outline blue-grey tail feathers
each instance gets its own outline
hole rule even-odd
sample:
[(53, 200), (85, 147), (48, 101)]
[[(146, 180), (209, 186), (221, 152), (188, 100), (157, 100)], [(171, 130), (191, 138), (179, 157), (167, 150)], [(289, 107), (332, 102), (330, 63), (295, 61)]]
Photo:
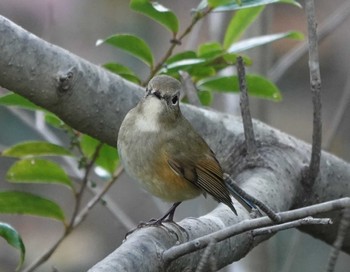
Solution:
[(252, 209), (256, 209), (258, 210), (256, 206), (253, 203), (246, 199), (242, 196), (233, 188), (228, 184), (226, 183), (228, 189), (234, 198), (249, 212), (253, 211), (252, 210)]

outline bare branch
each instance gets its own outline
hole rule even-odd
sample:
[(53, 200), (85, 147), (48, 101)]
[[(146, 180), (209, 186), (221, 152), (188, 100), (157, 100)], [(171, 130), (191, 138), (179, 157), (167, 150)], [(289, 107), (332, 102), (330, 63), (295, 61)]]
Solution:
[[(165, 265), (187, 254), (201, 249), (207, 246), (213, 239), (218, 242), (222, 241), (228, 238), (256, 228), (267, 226), (273, 223), (269, 217), (256, 218), (258, 219), (245, 220), (232, 226), (198, 238), (183, 244), (176, 246), (174, 246), (163, 253), (163, 258)], [(281, 223), (302, 218), (305, 217), (315, 215), (322, 212), (327, 212), (344, 208), (350, 206), (350, 198), (345, 198), (337, 200), (322, 203), (306, 207), (290, 211), (278, 213), (281, 218)], [(327, 222), (330, 223), (329, 219)]]
[(308, 20), (308, 29), (309, 51), (309, 60), (310, 80), (312, 97), (313, 105), (313, 128), (312, 145), (311, 158), (308, 171), (307, 178), (303, 180), (306, 185), (308, 190), (311, 190), (316, 178), (319, 173), (321, 152), (322, 134), (321, 104), (321, 80), (319, 64), (317, 31), (316, 33), (317, 24), (315, 17), (315, 13), (314, 0), (306, 0), (306, 9)]
[(292, 228), (296, 228), (301, 226), (304, 225), (316, 225), (325, 224), (323, 225), (331, 224), (333, 223), (331, 219), (327, 218), (317, 218), (307, 217), (305, 218), (304, 218), (289, 222), (281, 224), (268, 227), (261, 228), (253, 230), (252, 233), (253, 237), (260, 235), (266, 235), (276, 233), (280, 231)]
[(239, 81), (240, 93), (240, 101), (241, 113), (243, 122), (245, 138), (248, 157), (252, 157), (256, 155), (256, 145), (253, 126), (249, 106), (249, 102), (245, 77), (245, 70), (242, 56), (237, 56), (237, 72)]

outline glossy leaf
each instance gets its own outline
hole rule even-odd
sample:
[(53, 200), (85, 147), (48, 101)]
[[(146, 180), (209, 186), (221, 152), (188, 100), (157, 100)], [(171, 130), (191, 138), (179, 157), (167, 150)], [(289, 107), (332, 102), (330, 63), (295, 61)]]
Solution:
[(21, 158), (25, 157), (40, 156), (70, 156), (72, 155), (70, 151), (69, 151), (63, 147), (58, 145), (46, 142), (38, 141), (29, 141), (27, 142), (23, 142), (10, 147), (2, 152), (3, 157), (4, 156)]
[(0, 213), (7, 214), (20, 214), (38, 216), (45, 217), (58, 220), (64, 222), (65, 217), (63, 212), (59, 205), (52, 201), (48, 199), (30, 193), (15, 191), (2, 191), (0, 194)]
[(161, 72), (174, 71), (184, 70), (192, 68), (196, 65), (201, 65), (205, 63), (207, 61), (204, 59), (186, 59), (178, 61), (177, 61), (165, 66), (165, 67), (161, 69)]
[(203, 66), (205, 67), (200, 66), (198, 67), (193, 67), (193, 69), (191, 69), (191, 76), (196, 78), (197, 80), (201, 78), (212, 76), (214, 76), (216, 73), (215, 69), (211, 66)]
[(178, 20), (175, 14), (167, 8), (156, 2), (151, 1), (147, 0), (131, 0), (130, 6), (133, 10), (141, 13), (149, 17), (164, 26), (172, 32), (175, 33), (179, 32), (178, 31), (178, 27), (179, 25)]
[(238, 4), (236, 0), (209, 0), (207, 1), (210, 7), (227, 6), (225, 5), (234, 4), (232, 3)]
[[(106, 144), (103, 144), (102, 148), (100, 149), (99, 154), (97, 158), (95, 164), (103, 168), (105, 170), (111, 175), (112, 175), (116, 168), (119, 163), (119, 159), (118, 154), (116, 149)], [(87, 135), (82, 135), (81, 140), (81, 147), (85, 155), (86, 156), (90, 159), (91, 159), (97, 147), (100, 143), (99, 141)]]
[(17, 231), (11, 226), (9, 224), (3, 223), (0, 222), (0, 236), (4, 238), (7, 242), (10, 245), (16, 249), (19, 250), (20, 254), (20, 260), (18, 266), (16, 270), (20, 270), (19, 269), (22, 265), (24, 261), (25, 255), (25, 247), (21, 237)]
[(239, 1), (233, 0), (202, 0), (198, 6), (195, 10), (198, 12), (203, 10), (206, 8), (210, 7), (214, 8), (214, 12), (230, 11), (235, 10), (253, 7), (271, 4), (276, 3), (284, 3), (293, 5), (298, 7), (301, 8), (301, 6), (297, 1), (293, 0), (243, 0)]
[(198, 57), (201, 58), (212, 58), (217, 56), (223, 53), (223, 49), (221, 45), (217, 42), (208, 42), (210, 43), (205, 43), (200, 45), (197, 51)]
[(248, 8), (265, 5), (277, 3), (281, 3), (290, 4), (298, 7), (301, 8), (301, 6), (297, 1), (293, 0), (242, 0), (240, 5), (235, 0), (227, 1), (225, 2), (231, 2), (227, 4), (221, 4), (222, 0), (208, 0), (208, 2), (211, 7), (215, 7), (215, 11), (221, 12), (222, 11), (228, 11), (241, 9)]
[(241, 52), (250, 49), (270, 43), (271, 43), (284, 38), (289, 38), (299, 40), (303, 39), (304, 37), (302, 33), (294, 31), (291, 32), (274, 34), (261, 36), (254, 38), (243, 40), (239, 42), (235, 43), (231, 46), (229, 47), (228, 52), (233, 53)]
[(229, 48), (232, 44), (234, 42), (238, 40), (244, 32), (256, 19), (260, 13), (264, 10), (264, 6), (257, 6), (259, 7), (255, 7), (247, 9), (240, 10), (235, 13), (232, 18), (228, 26), (225, 34), (224, 41), (223, 45), (225, 49)]
[[(267, 79), (261, 76), (249, 74), (246, 77), (248, 92), (250, 95), (275, 101), (281, 101), (281, 94), (277, 86), (273, 83)], [(209, 78), (201, 80), (197, 84), (197, 88), (201, 90), (215, 91), (224, 92), (239, 92), (239, 85), (237, 76), (218, 76), (216, 77)]]
[(111, 36), (104, 40), (98, 40), (96, 43), (97, 46), (102, 44), (105, 43), (116, 47), (125, 51), (138, 58), (146, 64), (152, 67), (153, 65), (153, 56), (150, 48), (146, 43), (145, 41), (138, 37), (130, 34), (116, 34)]
[(166, 62), (167, 65), (171, 63), (176, 62), (181, 60), (190, 59), (196, 59), (197, 57), (196, 53), (193, 51), (183, 51), (181, 52), (176, 54), (170, 57)]
[(41, 110), (43, 109), (31, 102), (27, 99), (21, 96), (11, 92), (5, 94), (0, 97), (0, 105), (9, 106), (16, 106), (22, 108), (33, 110)]
[(57, 164), (51, 161), (37, 158), (30, 159), (26, 159), (20, 160), (14, 163), (7, 172), (6, 177), (10, 182), (15, 183), (52, 183), (65, 185), (69, 187), (69, 188), (73, 188), (72, 182), (63, 169)]
[(65, 123), (58, 117), (56, 115), (49, 112), (46, 112), (45, 115), (45, 122), (49, 124), (54, 127), (58, 128), (62, 128), (62, 125), (63, 127)]
[(107, 63), (101, 66), (112, 72), (128, 80), (137, 84), (139, 84), (141, 81), (131, 69), (121, 64), (117, 63)]

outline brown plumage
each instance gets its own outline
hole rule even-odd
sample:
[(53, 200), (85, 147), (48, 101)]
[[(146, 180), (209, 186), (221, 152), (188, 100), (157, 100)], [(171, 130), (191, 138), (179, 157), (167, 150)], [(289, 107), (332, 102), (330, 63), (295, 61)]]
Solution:
[(149, 82), (145, 96), (134, 109), (127, 114), (121, 126), (118, 138), (118, 150), (127, 172), (137, 180), (150, 193), (167, 201), (176, 202), (170, 211), (158, 221), (162, 222), (168, 215), (171, 221), (175, 209), (182, 201), (193, 198), (202, 193), (211, 195), (214, 199), (227, 205), (237, 215), (230, 196), (231, 192), (246, 207), (251, 208), (247, 202), (229, 188), (224, 182), (222, 169), (214, 154), (207, 144), (186, 119), (182, 115), (179, 105), (179, 98), (181, 87), (180, 82), (168, 76), (161, 75), (154, 78)]

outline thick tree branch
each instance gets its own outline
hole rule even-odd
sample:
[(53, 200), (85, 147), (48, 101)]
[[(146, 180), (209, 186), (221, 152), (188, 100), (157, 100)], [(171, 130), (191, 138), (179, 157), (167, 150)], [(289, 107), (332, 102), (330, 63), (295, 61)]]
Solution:
[[(0, 15), (0, 86), (16, 92), (57, 115), (74, 128), (97, 138), (116, 147), (118, 130), (122, 120), (129, 109), (134, 106), (142, 94), (141, 88), (118, 77), (56, 46), (50, 44), (27, 32)], [(284, 211), (350, 195), (348, 183), (350, 179), (350, 165), (340, 159), (325, 152), (322, 153), (320, 165), (321, 170), (315, 181), (312, 192), (306, 194), (301, 183), (301, 171), (309, 161), (311, 150), (310, 146), (301, 141), (257, 121), (253, 121), (258, 153), (262, 160), (253, 165), (241, 160), (244, 149), (244, 134), (240, 118), (190, 106), (183, 105), (181, 109), (186, 117), (206, 140), (216, 154), (224, 169), (244, 190), (276, 211)], [(206, 221), (204, 227), (199, 229), (193, 228), (193, 224), (199, 219), (187, 219), (189, 237), (178, 237), (181, 243), (236, 223), (248, 218), (248, 214), (239, 204), (235, 203), (239, 216), (235, 217), (230, 210), (223, 207), (200, 219)], [(223, 263), (229, 263), (243, 257), (251, 248), (252, 239), (250, 235), (243, 234), (233, 238), (234, 244), (239, 246), (235, 248), (235, 255), (232, 259), (229, 240), (220, 242), (214, 253), (221, 257)], [(335, 241), (340, 215), (339, 211), (325, 215), (335, 222), (332, 226), (313, 226), (301, 227), (304, 231), (331, 244)], [(151, 234), (153, 228), (143, 230), (137, 240), (131, 237), (121, 247), (125, 252), (125, 258), (130, 255), (130, 246), (135, 246), (135, 252), (143, 249), (137, 248), (140, 240), (150, 243), (152, 251), (142, 252), (146, 259), (160, 251), (157, 242)], [(157, 231), (157, 237), (167, 243), (173, 243), (166, 240), (170, 232), (160, 227)], [(341, 249), (350, 253), (350, 237), (346, 236)], [(254, 242), (254, 246), (265, 239), (259, 236)], [(197, 257), (189, 261), (198, 264)], [(183, 266), (192, 266), (189, 262)], [(141, 258), (140, 263), (146, 261)], [(176, 234), (173, 239), (177, 240)], [(123, 262), (123, 258), (118, 259)]]
[[(142, 271), (164, 271), (164, 266), (169, 271), (193, 271), (201, 259), (205, 247), (214, 241), (217, 242), (213, 254), (217, 262), (216, 264), (218, 269), (223, 267), (232, 262), (244, 257), (249, 250), (262, 241), (268, 239), (272, 234), (262, 235), (253, 237), (250, 231), (257, 228), (270, 225), (273, 223), (269, 217), (263, 217), (254, 219), (242, 218), (239, 214), (241, 221), (235, 225), (230, 218), (223, 217), (220, 213), (229, 210), (226, 206), (222, 205), (212, 212), (199, 218), (188, 218), (183, 220), (179, 223), (181, 228), (177, 227), (172, 224), (167, 224), (164, 228), (148, 228), (139, 230), (133, 233), (124, 243), (124, 244), (102, 261), (92, 268), (88, 272), (138, 271), (137, 263), (142, 263)], [(303, 208), (296, 210), (278, 213), (282, 222), (299, 219), (309, 215), (313, 215), (323, 212), (344, 209), (350, 205), (350, 197), (324, 203)], [(191, 229), (198, 229), (197, 233)], [(142, 259), (147, 255), (147, 260)]]

